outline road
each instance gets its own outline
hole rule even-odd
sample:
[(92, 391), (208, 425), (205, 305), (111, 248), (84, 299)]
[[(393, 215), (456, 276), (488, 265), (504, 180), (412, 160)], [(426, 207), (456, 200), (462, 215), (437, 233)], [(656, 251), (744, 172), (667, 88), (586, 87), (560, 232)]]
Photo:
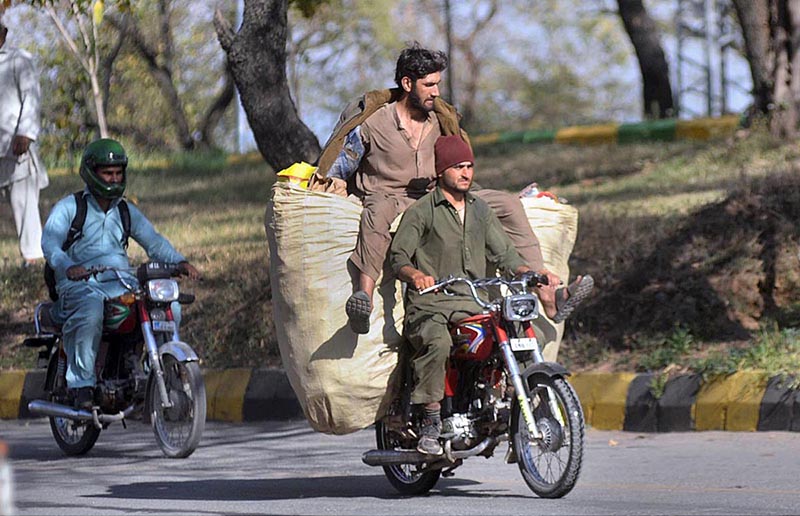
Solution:
[(452, 478), (442, 478), (428, 497), (406, 498), (397, 495), (383, 476), (382, 470), (361, 464), (361, 453), (373, 445), (373, 433), (368, 430), (345, 436), (315, 434), (304, 421), (241, 424), (209, 423), (200, 448), (188, 460), (163, 459), (149, 428), (138, 422), (130, 422), (127, 431), (117, 424), (102, 433), (96, 447), (84, 458), (64, 458), (52, 439), (45, 419), (28, 421), (0, 421), (0, 438), (9, 445), (9, 461), (13, 470), (15, 503), (18, 515), (284, 514), (457, 515), (515, 514), (624, 515), (687, 514), (698, 515), (767, 514), (800, 514), (800, 436), (792, 433), (735, 433), (725, 432), (645, 434), (588, 430), (584, 468), (575, 490), (561, 500), (542, 500), (529, 491), (515, 466), (504, 464), (501, 457), (468, 459)]

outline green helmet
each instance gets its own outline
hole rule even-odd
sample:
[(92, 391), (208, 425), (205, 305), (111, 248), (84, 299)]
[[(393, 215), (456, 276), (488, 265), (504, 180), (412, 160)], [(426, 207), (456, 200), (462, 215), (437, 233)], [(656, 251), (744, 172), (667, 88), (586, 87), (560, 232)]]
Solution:
[[(126, 171), (128, 159), (124, 149), (120, 143), (112, 139), (100, 139), (88, 144), (82, 156), (79, 173), (92, 194), (107, 199), (116, 199), (123, 195), (126, 185)], [(121, 183), (108, 183), (96, 176), (96, 169), (102, 166), (121, 166), (123, 170), (123, 179)]]

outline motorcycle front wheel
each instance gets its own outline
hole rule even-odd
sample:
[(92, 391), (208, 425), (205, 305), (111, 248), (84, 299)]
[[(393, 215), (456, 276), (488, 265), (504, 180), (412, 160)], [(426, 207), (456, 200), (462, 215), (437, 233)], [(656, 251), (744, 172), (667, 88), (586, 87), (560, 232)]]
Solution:
[(519, 402), (515, 400), (512, 415), (513, 446), (516, 453), (518, 466), (526, 483), (534, 493), (543, 498), (560, 498), (570, 492), (576, 484), (582, 464), (585, 434), (585, 424), (582, 409), (574, 390), (563, 378), (539, 377), (531, 380), (529, 387), (531, 406), (536, 423), (541, 435), (541, 439), (534, 439), (530, 434), (521, 412)]
[(173, 406), (166, 408), (162, 406), (160, 393), (155, 377), (151, 385), (149, 404), (153, 429), (158, 445), (166, 456), (172, 458), (185, 458), (193, 453), (200, 441), (206, 420), (206, 397), (204, 384), (199, 365), (195, 362), (182, 362), (169, 355), (163, 355), (163, 370), (167, 396)]
[[(441, 470), (421, 472), (417, 470), (417, 466), (408, 464), (384, 466), (383, 470), (388, 480), (397, 491), (404, 495), (419, 495), (424, 494), (431, 490), (440, 478)], [(400, 438), (393, 434), (382, 421), (377, 421), (376, 426), (376, 437), (378, 450), (388, 450), (403, 449), (403, 444)]]
[[(64, 418), (50, 416), (49, 420), (52, 434), (59, 448), (68, 456), (79, 456), (85, 454), (93, 448), (101, 432), (91, 421), (75, 421)], [(69, 404), (66, 394), (66, 381), (63, 375), (59, 378), (57, 374), (57, 367), (58, 353), (53, 353), (50, 358), (47, 376), (54, 375), (53, 390), (50, 396), (50, 400), (56, 403), (63, 404)]]

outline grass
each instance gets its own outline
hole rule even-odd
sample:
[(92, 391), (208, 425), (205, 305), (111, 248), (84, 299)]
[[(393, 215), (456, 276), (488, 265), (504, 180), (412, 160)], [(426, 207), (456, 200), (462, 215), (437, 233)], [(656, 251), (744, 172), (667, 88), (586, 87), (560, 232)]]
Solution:
[[(572, 273), (591, 273), (598, 289), (568, 322), (560, 360), (573, 370), (644, 371), (655, 373), (651, 389), (658, 396), (671, 374), (693, 371), (711, 376), (747, 368), (761, 368), (771, 375), (789, 374), (800, 369), (800, 306), (795, 301), (800, 294), (797, 254), (800, 237), (787, 221), (800, 221), (800, 195), (791, 176), (800, 155), (795, 145), (778, 143), (759, 130), (712, 143), (678, 142), (591, 147), (503, 145), (476, 149), (476, 178), (483, 186), (517, 191), (533, 181), (575, 204), (580, 213), (579, 235), (570, 260)], [(186, 287), (197, 295), (197, 302), (184, 310), (182, 337), (193, 345), (208, 367), (250, 367), (280, 364), (272, 317), (264, 211), (276, 176), (257, 156), (229, 157), (219, 154), (133, 157), (127, 193), (165, 236), (205, 274), (204, 281)], [(46, 296), (40, 270), (21, 270), (10, 208), (1, 203), (0, 218), (0, 368), (34, 366), (35, 350), (21, 349), (20, 342), (29, 331), (36, 302)], [(51, 174), (51, 186), (42, 192), (43, 217), (57, 199), (83, 186), (78, 176), (58, 169)], [(131, 242), (131, 262), (138, 263), (146, 259), (143, 251)], [(773, 187), (782, 197), (767, 190), (772, 178), (787, 176), (787, 184)], [(770, 289), (762, 288), (769, 277), (774, 277)], [(765, 234), (778, 244), (766, 246)], [(764, 226), (764, 212), (771, 223)]]

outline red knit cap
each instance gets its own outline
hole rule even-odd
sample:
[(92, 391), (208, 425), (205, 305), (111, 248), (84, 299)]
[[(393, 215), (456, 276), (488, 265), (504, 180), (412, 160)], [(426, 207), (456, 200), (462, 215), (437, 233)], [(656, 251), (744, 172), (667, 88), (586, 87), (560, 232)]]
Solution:
[(448, 136), (442, 136), (438, 138), (435, 144), (435, 164), (436, 174), (438, 175), (446, 169), (462, 162), (467, 161), (474, 164), (474, 156), (469, 144), (457, 135), (452, 135)]

